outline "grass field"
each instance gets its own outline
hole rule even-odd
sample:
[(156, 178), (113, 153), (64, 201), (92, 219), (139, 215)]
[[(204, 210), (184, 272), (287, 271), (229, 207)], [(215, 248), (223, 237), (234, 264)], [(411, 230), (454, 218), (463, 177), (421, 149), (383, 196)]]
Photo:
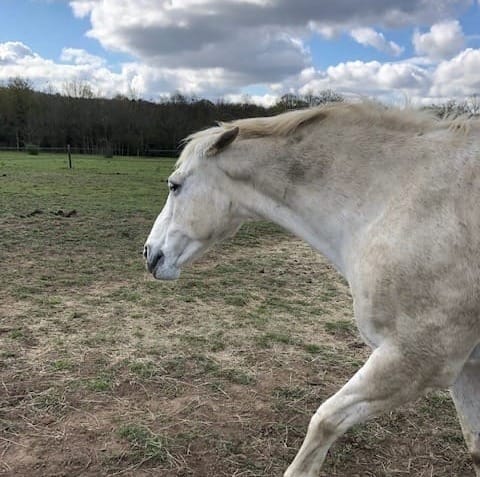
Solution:
[[(245, 225), (235, 239), (218, 247), (172, 283), (154, 281), (144, 270), (140, 250), (153, 222), (167, 193), (164, 180), (173, 166), (173, 160), (84, 158), (74, 157), (74, 170), (67, 170), (65, 157), (41, 155), (37, 157), (3, 153), (0, 159), (0, 474), (11, 476), (74, 476), (249, 477), (280, 476), (299, 446), (312, 412), (360, 367), (368, 353), (355, 332), (348, 287), (318, 254), (270, 224)], [(399, 411), (353, 429), (337, 443), (329, 455), (321, 477), (394, 477), (467, 477), (473, 474), (448, 393), (437, 392)]]

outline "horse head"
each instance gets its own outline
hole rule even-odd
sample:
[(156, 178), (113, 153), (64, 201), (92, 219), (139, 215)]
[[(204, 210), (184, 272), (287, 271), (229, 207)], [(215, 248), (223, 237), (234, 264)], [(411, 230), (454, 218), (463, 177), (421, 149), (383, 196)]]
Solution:
[(226, 129), (219, 127), (204, 132), (188, 142), (177, 163), (177, 167), (168, 179), (169, 192), (165, 205), (155, 222), (144, 246), (144, 255), (148, 269), (156, 279), (171, 280), (179, 278), (181, 268), (200, 256), (214, 244), (236, 233), (242, 222), (241, 216), (229, 194), (229, 182), (227, 176), (217, 165), (218, 157), (236, 138), (239, 131), (238, 127)]

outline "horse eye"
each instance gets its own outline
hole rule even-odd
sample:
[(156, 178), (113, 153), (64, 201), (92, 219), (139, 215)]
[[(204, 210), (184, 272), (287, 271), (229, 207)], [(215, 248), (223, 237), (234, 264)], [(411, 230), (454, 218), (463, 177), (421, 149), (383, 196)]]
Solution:
[(172, 183), (174, 182), (169, 182), (168, 185), (170, 191), (173, 192), (177, 192), (180, 188), (180, 184)]

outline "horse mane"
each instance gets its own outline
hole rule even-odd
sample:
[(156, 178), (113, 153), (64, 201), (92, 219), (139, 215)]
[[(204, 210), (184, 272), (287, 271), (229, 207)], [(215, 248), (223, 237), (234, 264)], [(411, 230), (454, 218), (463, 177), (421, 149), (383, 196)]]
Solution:
[(307, 109), (291, 111), (270, 117), (239, 119), (228, 122), (219, 122), (217, 126), (191, 134), (184, 141), (186, 148), (191, 149), (201, 145), (201, 140), (227, 129), (239, 127), (239, 139), (270, 137), (288, 137), (303, 127), (314, 122), (329, 119), (337, 121), (340, 127), (347, 125), (359, 125), (370, 127), (379, 127), (399, 132), (410, 132), (420, 135), (436, 129), (445, 129), (469, 134), (471, 120), (467, 118), (443, 119), (434, 116), (433, 112), (408, 108), (403, 109), (385, 106), (379, 103), (371, 101), (364, 101), (356, 103), (343, 102), (339, 103), (332, 103)]
[(273, 136), (278, 137), (282, 137), (289, 136), (301, 126), (318, 119), (325, 117), (325, 112), (323, 107), (316, 107), (314, 108), (291, 111), (274, 116), (253, 118), (239, 119), (228, 122), (219, 122), (217, 126), (202, 130), (189, 135), (183, 142), (187, 147), (193, 143), (222, 131), (236, 127), (239, 127), (239, 138), (269, 137)]
[(301, 127), (307, 124), (315, 121), (324, 119), (327, 114), (325, 107), (319, 106), (314, 108), (291, 111), (274, 116), (267, 117), (240, 119), (225, 123), (220, 123), (221, 127), (226, 128), (239, 127), (239, 136), (242, 138), (265, 137), (285, 137), (292, 134)]
[(432, 112), (417, 110), (410, 108), (401, 109), (392, 107), (388, 107), (372, 101), (364, 101), (356, 103), (336, 103), (319, 106), (307, 109), (291, 111), (270, 117), (240, 119), (229, 122), (219, 122), (219, 127), (226, 129), (234, 127), (240, 127), (239, 138), (269, 137), (288, 137), (304, 126), (313, 122), (328, 119), (336, 120), (343, 125), (353, 125), (357, 124), (373, 126), (379, 126), (396, 131), (411, 131), (421, 133), (441, 127), (449, 128), (451, 121), (440, 121)]

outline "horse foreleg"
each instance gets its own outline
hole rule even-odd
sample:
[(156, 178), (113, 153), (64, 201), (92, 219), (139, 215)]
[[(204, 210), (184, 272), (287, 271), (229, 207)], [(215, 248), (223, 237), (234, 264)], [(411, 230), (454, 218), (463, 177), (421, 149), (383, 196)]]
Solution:
[(450, 388), (451, 392), (457, 411), (467, 445), (473, 459), (473, 464), (477, 477), (480, 477), (480, 345), (477, 346), (470, 359), (466, 363), (456, 381)]
[(418, 363), (412, 363), (397, 347), (384, 345), (375, 350), (364, 365), (342, 389), (322, 404), (311, 419), (305, 439), (302, 446), (294, 460), (285, 473), (285, 477), (317, 477), (328, 450), (334, 441), (354, 425), (385, 412), (389, 411), (423, 394), (425, 390), (424, 382), (429, 370), (425, 369), (419, 369)]

